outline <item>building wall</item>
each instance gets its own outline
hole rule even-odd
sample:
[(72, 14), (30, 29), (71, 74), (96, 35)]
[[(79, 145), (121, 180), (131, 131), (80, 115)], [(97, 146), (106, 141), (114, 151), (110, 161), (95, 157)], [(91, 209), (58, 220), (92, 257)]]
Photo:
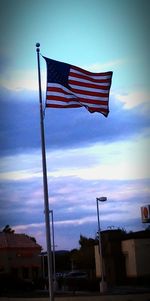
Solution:
[(126, 262), (126, 273), (127, 277), (140, 277), (148, 275), (150, 275), (150, 239), (148, 238), (144, 238), (146, 239), (131, 239), (123, 241), (122, 242), (122, 251), (124, 254), (126, 259), (125, 264)]
[(26, 278), (31, 279), (40, 276), (41, 266), (41, 262), (39, 254), (40, 253), (38, 249), (29, 250), (23, 249), (1, 249), (0, 252), (0, 272), (3, 273), (11, 273), (11, 272), (17, 276), (22, 278)]
[[(110, 239), (105, 239), (108, 237), (105, 237), (103, 252), (103, 262), (105, 267), (106, 277), (108, 284), (112, 285), (117, 284), (122, 284), (129, 280), (134, 281), (140, 279), (149, 279), (150, 275), (150, 237), (144, 238), (146, 237), (138, 238), (137, 237), (121, 240), (120, 241), (115, 240), (115, 236), (110, 236)], [(98, 246), (95, 246), (95, 254), (96, 276), (101, 278), (101, 268), (100, 263), (99, 250)]]
[(99, 250), (99, 246), (97, 245), (93, 248), (95, 248), (95, 258), (96, 272), (96, 277), (101, 277), (101, 266), (100, 261)]
[(139, 276), (143, 276), (150, 275), (150, 239), (145, 239), (139, 240), (141, 239), (136, 239), (135, 242), (136, 261), (137, 265), (137, 275)]
[[(124, 269), (125, 271), (124, 264), (124, 258), (121, 253), (116, 252), (115, 254), (110, 252), (103, 255), (103, 263), (104, 277), (108, 285), (111, 285), (120, 284), (123, 282), (124, 278)], [(99, 247), (97, 244), (95, 247), (95, 261), (96, 273), (96, 277), (100, 278), (101, 276), (101, 259), (99, 255)]]
[(135, 250), (135, 243), (134, 239), (132, 239), (128, 240), (122, 241), (122, 251), (125, 256), (126, 275), (128, 277), (136, 277), (137, 275), (136, 259)]

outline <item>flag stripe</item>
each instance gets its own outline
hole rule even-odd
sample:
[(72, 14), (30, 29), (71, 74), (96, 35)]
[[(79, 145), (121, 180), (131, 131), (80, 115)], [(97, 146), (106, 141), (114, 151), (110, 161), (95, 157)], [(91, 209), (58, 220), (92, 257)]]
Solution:
[(83, 103), (87, 102), (88, 103), (103, 104), (107, 105), (107, 99), (103, 98), (99, 99), (100, 98), (94, 99), (89, 97), (88, 100), (86, 97), (80, 98), (80, 100), (77, 99), (79, 98), (73, 97), (69, 97), (69, 96), (67, 97), (62, 94), (62, 95), (59, 93), (54, 92), (50, 95), (51, 96), (47, 95), (47, 101), (55, 100), (69, 102), (73, 100), (77, 102), (81, 102)]
[(79, 102), (74, 101), (64, 102), (63, 100), (58, 102), (58, 100), (54, 100), (52, 99), (50, 103), (47, 102), (46, 106), (57, 105), (62, 106), (62, 105), (66, 107), (71, 106), (69, 105), (74, 105), (78, 107), (80, 107), (84, 105), (86, 106), (88, 105), (88, 107), (93, 108), (100, 108), (107, 109), (107, 105), (103, 105), (102, 103), (101, 105), (94, 103), (96, 104), (92, 103), (88, 103), (87, 105), (87, 102), (84, 103), (84, 101), (81, 105)]
[(112, 76), (112, 71), (106, 72), (100, 73), (102, 72), (99, 73), (91, 72), (83, 69), (79, 67), (75, 66), (72, 65), (70, 69), (71, 71), (72, 69), (75, 70), (77, 72), (78, 72), (89, 75), (90, 76), (95, 76), (93, 77), (98, 76)]
[(47, 91), (47, 99), (49, 99), (50, 100), (52, 96), (64, 97), (64, 100), (65, 98), (67, 102), (67, 99), (76, 99), (74, 100), (78, 101), (78, 97), (80, 101), (87, 99), (88, 102), (89, 99), (100, 101), (106, 101), (106, 102), (108, 101), (108, 97), (106, 96), (105, 98), (102, 94), (101, 96), (99, 95), (96, 96), (84, 94), (77, 93), (71, 94), (66, 94), (66, 91), (65, 93), (59, 89), (58, 88), (58, 92), (56, 88), (53, 90), (52, 88), (51, 91)]
[(55, 103), (51, 102), (53, 103), (48, 103), (47, 102), (46, 107), (51, 108), (49, 107), (54, 108), (76, 108), (83, 107), (81, 105), (77, 104), (67, 104), (63, 102), (62, 104)]
[(76, 78), (82, 77), (86, 79), (90, 79), (89, 80), (97, 82), (97, 81), (101, 82), (99, 81), (105, 81), (110, 79), (112, 77), (105, 75), (106, 76), (102, 75), (104, 76), (99, 75), (93, 76), (88, 76), (79, 72), (73, 70), (71, 71), (70, 71), (69, 75), (72, 76), (74, 76)]
[(99, 94), (98, 91), (95, 89), (91, 89), (91, 90), (88, 88), (87, 87), (84, 91), (81, 87), (78, 86), (77, 88), (79, 89), (74, 88), (72, 88), (77, 86), (73, 86), (72, 84), (71, 89), (71, 91), (74, 93), (78, 94), (78, 96), (81, 94), (95, 96), (101, 96), (101, 95), (105, 97), (106, 94), (109, 95), (105, 92), (107, 91), (100, 90)]
[(77, 105), (78, 107), (82, 106), (79, 102), (71, 100), (72, 101), (68, 101), (68, 100), (64, 102), (63, 98), (61, 98), (57, 97), (59, 98), (55, 99), (52, 98), (50, 102), (47, 102), (47, 105), (52, 105), (50, 104), (57, 105), (57, 104), (60, 105), (68, 106), (71, 105)]
[(66, 96), (68, 95), (72, 95), (72, 97), (77, 94), (77, 98), (81, 93), (81, 97), (83, 97), (82, 93), (83, 94), (86, 96), (86, 95), (90, 95), (98, 97), (108, 97), (109, 93), (109, 91), (107, 92), (106, 90), (101, 93), (96, 91), (96, 90), (91, 91), (91, 90), (82, 89), (82, 86), (80, 91), (79, 89), (81, 87), (77, 86), (78, 88), (78, 89), (73, 88), (69, 90), (61, 85), (59, 84), (54, 84), (50, 83), (47, 88), (47, 95), (51, 95), (51, 92), (55, 92), (55, 91), (59, 93), (59, 92), (65, 94)]
[[(108, 93), (104, 94), (105, 93), (101, 93), (86, 91), (83, 90), (83, 91), (76, 89), (69, 90), (61, 85), (59, 84), (53, 84), (55, 85), (54, 88), (52, 83), (51, 82), (48, 86), (47, 91), (47, 97), (49, 97), (49, 100), (51, 95), (58, 95), (63, 96), (67, 98), (76, 98), (80, 97), (81, 98), (86, 98), (87, 96), (87, 99), (92, 97), (94, 99), (100, 100), (102, 99), (107, 100), (108, 98)], [(68, 91), (70, 92), (67, 92)]]
[(69, 80), (69, 84), (72, 86), (73, 85), (75, 85), (83, 87), (96, 88), (94, 89), (101, 90), (99, 89), (109, 90), (107, 85), (106, 87), (104, 84), (104, 86), (99, 84), (95, 84), (88, 82), (83, 81), (85, 82), (83, 82), (79, 80), (77, 80), (71, 79), (73, 80)]
[(54, 95), (51, 93), (56, 92), (57, 94), (61, 93), (60, 94), (62, 93), (65, 97), (67, 97), (73, 98), (75, 96), (71, 93), (69, 92), (71, 91), (59, 84), (55, 84), (49, 83), (47, 87), (47, 95)]
[(76, 71), (72, 69), (71, 68), (69, 75), (70, 76), (76, 77), (78, 78), (82, 78), (95, 82), (101, 82), (110, 81), (111, 79), (111, 75), (104, 75), (106, 76), (102, 75), (90, 76)]
[(80, 91), (81, 89), (81, 93), (85, 91), (87, 94), (88, 92), (88, 91), (92, 93), (92, 92), (95, 93), (104, 93), (104, 94), (108, 91), (109, 93), (109, 88), (108, 90), (105, 86), (105, 89), (100, 89), (92, 88), (88, 86), (89, 87), (83, 87), (76, 84), (76, 85), (71, 84), (70, 87), (71, 87), (71, 91), (76, 92), (73, 90), (77, 90)]
[(97, 80), (84, 76), (82, 76), (74, 77), (73, 74), (71, 75), (69, 75), (69, 81), (72, 80), (78, 80), (78, 82), (88, 83), (91, 84), (95, 84), (99, 86), (110, 86), (110, 79), (108, 80), (109, 79), (105, 80), (107, 79), (103, 80)]

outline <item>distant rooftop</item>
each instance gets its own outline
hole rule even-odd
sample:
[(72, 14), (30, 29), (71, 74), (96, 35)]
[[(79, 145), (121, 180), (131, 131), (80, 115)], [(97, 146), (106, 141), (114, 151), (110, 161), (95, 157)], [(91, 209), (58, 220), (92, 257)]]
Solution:
[(130, 232), (126, 234), (126, 238), (124, 239), (141, 239), (144, 238), (142, 239), (146, 238), (150, 238), (150, 230), (143, 230), (145, 231)]
[(107, 236), (109, 240), (115, 239), (118, 240), (124, 240), (135, 239), (139, 239), (150, 238), (150, 230), (143, 230), (135, 232), (130, 231), (132, 232), (126, 233), (127, 232), (120, 230), (122, 229), (110, 229), (112, 230), (108, 229), (110, 230), (105, 230), (101, 232), (102, 236), (105, 238)]
[(25, 234), (21, 234), (11, 233), (0, 232), (0, 249), (4, 249), (23, 248), (36, 248), (41, 249), (41, 246), (34, 241), (35, 240), (29, 237), (29, 236)]

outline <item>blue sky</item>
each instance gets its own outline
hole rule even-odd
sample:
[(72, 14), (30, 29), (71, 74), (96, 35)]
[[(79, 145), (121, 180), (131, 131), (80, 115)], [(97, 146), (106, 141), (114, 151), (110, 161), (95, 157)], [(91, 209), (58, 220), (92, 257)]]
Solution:
[[(42, 0), (16, 0), (12, 1), (2, 0), (1, 19), (1, 55), (0, 61), (1, 71), (0, 112), (0, 135), (1, 139), (0, 158), (0, 229), (9, 223), (18, 233), (22, 232), (34, 236), (45, 250), (45, 230), (41, 156), (39, 110), (36, 51), (35, 44), (40, 41), (42, 55), (79, 66), (93, 72), (113, 71), (113, 76), (110, 97), (110, 112), (107, 118), (97, 113), (91, 114), (83, 108), (63, 110), (55, 109), (46, 109), (45, 126), (49, 195), (50, 207), (53, 211), (55, 224), (55, 243), (58, 249), (71, 249), (78, 246), (79, 234), (94, 237), (97, 231), (96, 197), (107, 196), (108, 200), (105, 204), (100, 204), (101, 224), (102, 230), (113, 226), (124, 228), (128, 231), (140, 230), (146, 227), (141, 222), (140, 207), (149, 203), (150, 191), (150, 168), (149, 164), (150, 118), (150, 94), (148, 70), (150, 45), (149, 34), (150, 23), (149, 18), (150, 2), (136, 0), (128, 1), (111, 0), (105, 1)], [(41, 66), (43, 102), (45, 98), (46, 76), (45, 61), (41, 57)]]

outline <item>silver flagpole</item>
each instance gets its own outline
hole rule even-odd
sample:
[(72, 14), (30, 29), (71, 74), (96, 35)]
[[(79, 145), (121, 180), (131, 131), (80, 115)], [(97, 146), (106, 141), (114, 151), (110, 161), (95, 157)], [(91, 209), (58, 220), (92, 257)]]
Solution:
[(53, 288), (53, 284), (52, 265), (52, 261), (51, 242), (50, 223), (49, 213), (50, 213), (49, 207), (48, 194), (47, 174), (46, 160), (45, 141), (43, 114), (42, 97), (41, 82), (40, 63), (40, 45), (38, 42), (36, 45), (37, 56), (38, 70), (39, 95), (40, 111), (40, 115), (41, 135), (42, 155), (43, 176), (43, 180), (44, 198), (45, 218), (46, 234), (47, 251), (48, 267), (48, 271), (49, 289), (49, 293), (50, 301), (53, 301), (54, 299)]

